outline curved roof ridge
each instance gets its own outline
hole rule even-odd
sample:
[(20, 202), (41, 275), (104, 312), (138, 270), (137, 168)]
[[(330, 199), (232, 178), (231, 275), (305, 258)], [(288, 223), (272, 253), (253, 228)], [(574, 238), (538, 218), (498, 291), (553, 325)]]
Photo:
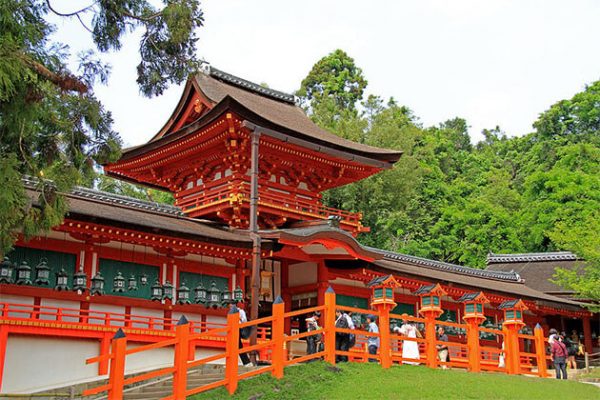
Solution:
[(451, 272), (484, 278), (491, 279), (514, 282), (523, 282), (519, 274), (513, 271), (509, 272), (501, 271), (493, 271), (482, 269), (478, 269), (445, 262), (418, 257), (370, 247), (365, 247), (367, 248), (380, 253), (384, 255), (384, 259), (387, 259), (391, 261), (401, 261), (429, 268)]
[(294, 95), (288, 93), (263, 86), (218, 69), (208, 64), (202, 71), (203, 72), (213, 77), (246, 90), (253, 92), (257, 94), (294, 105), (296, 105), (296, 99)]
[(553, 252), (525, 253), (513, 253), (499, 254), (489, 253), (487, 257), (487, 264), (494, 263), (513, 262), (517, 263), (535, 261), (573, 261), (581, 259), (577, 255), (569, 251), (557, 251)]

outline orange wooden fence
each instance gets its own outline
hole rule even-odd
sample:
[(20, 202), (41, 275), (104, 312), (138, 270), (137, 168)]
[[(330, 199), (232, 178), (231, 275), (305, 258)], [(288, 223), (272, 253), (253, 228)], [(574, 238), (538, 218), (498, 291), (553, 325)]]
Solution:
[[(350, 362), (365, 362), (372, 358), (379, 362), (383, 368), (389, 368), (393, 363), (412, 362), (435, 368), (442, 366), (467, 369), (474, 372), (485, 371), (505, 372), (511, 374), (534, 373), (542, 377), (547, 377), (546, 341), (541, 326), (537, 326), (533, 335), (524, 335), (507, 329), (499, 330), (464, 324), (411, 316), (390, 314), (389, 309), (369, 310), (336, 305), (335, 294), (331, 288), (326, 292), (324, 305), (285, 313), (283, 301), (279, 298), (274, 302), (272, 316), (240, 323), (237, 309), (233, 307), (228, 315), (226, 326), (197, 333), (191, 331), (189, 322), (183, 316), (176, 326), (174, 338), (156, 343), (128, 349), (127, 338), (121, 330), (113, 338), (110, 354), (87, 359), (88, 363), (110, 361), (109, 379), (107, 384), (87, 390), (83, 394), (87, 396), (107, 391), (110, 400), (121, 400), (125, 386), (158, 377), (172, 375), (172, 394), (162, 400), (184, 399), (188, 396), (223, 386), (232, 394), (236, 391), (239, 380), (264, 373), (271, 373), (276, 379), (284, 376), (284, 367), (296, 363), (320, 359), (332, 364), (336, 364), (336, 356), (347, 356)], [(174, 347), (174, 360), (172, 366), (125, 379), (126, 358), (130, 355), (164, 347)], [(380, 334), (370, 333), (365, 331), (335, 328), (335, 309), (363, 314), (371, 314), (377, 316)], [(189, 369), (224, 359), (225, 373), (222, 380), (195, 388), (187, 389), (187, 374)], [(190, 342), (204, 336), (226, 335), (225, 352), (198, 359), (190, 351)], [(286, 352), (289, 342), (319, 334), (323, 335), (324, 350), (289, 360)], [(287, 336), (284, 329), (286, 319), (321, 311), (321, 329)], [(389, 324), (390, 318), (426, 324), (424, 338), (413, 338), (392, 333)], [(271, 325), (271, 335), (255, 345), (238, 347), (240, 329), (248, 327), (255, 329), (260, 325)], [(259, 368), (239, 374), (239, 354), (257, 352), (267, 356), (269, 363)], [(451, 327), (465, 330), (467, 341), (463, 342), (441, 342), (435, 335), (436, 326)], [(336, 333), (351, 333), (357, 336), (357, 345), (346, 352), (336, 348)], [(480, 346), (480, 332), (497, 335), (505, 344), (504, 349), (488, 346)], [(419, 342), (420, 352), (419, 358), (402, 358), (402, 346), (405, 341)], [(366, 343), (367, 337), (380, 337), (380, 347), (377, 355), (368, 354)], [(448, 346), (451, 355), (450, 361), (438, 361), (437, 345)], [(520, 343), (524, 340), (531, 341), (530, 351), (521, 351)], [(499, 366), (498, 359), (502, 352), (505, 359), (505, 366)]]

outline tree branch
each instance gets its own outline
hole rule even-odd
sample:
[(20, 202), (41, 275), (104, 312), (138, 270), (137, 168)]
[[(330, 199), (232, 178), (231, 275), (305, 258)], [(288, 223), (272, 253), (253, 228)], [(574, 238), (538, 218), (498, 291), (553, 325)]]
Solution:
[(37, 61), (33, 60), (23, 53), (20, 53), (16, 56), (41, 76), (58, 86), (63, 90), (70, 91), (75, 91), (83, 94), (87, 93), (89, 89), (85, 84), (75, 77), (71, 75), (63, 75), (53, 72)]
[(46, 0), (46, 3), (49, 9), (55, 14), (59, 16), (66, 17), (78, 16), (78, 14), (88, 11), (91, 8), (96, 4), (96, 0), (90, 5), (84, 8), (74, 12), (70, 13), (63, 13), (59, 12), (53, 8), (50, 2), (50, 0)]

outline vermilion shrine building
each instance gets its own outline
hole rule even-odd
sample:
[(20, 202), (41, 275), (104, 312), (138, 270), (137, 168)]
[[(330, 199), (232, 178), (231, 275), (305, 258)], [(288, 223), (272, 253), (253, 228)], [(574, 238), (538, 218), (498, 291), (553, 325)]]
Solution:
[[(97, 379), (107, 373), (107, 364), (86, 365), (84, 359), (106, 353), (115, 329), (122, 327), (130, 342), (144, 343), (171, 338), (173, 325), (183, 313), (199, 330), (225, 322), (226, 307), (212, 307), (235, 295), (248, 297), (253, 243), (250, 232), (251, 162), (251, 135), (259, 132), (258, 173), (258, 222), (261, 241), (260, 314), (268, 314), (274, 297), (281, 295), (288, 310), (323, 304), (325, 290), (332, 285), (340, 304), (368, 308), (371, 291), (365, 284), (378, 276), (393, 274), (402, 287), (395, 290), (396, 313), (418, 314), (418, 297), (412, 292), (424, 285), (439, 283), (447, 295), (443, 298), (444, 320), (461, 320), (462, 307), (458, 299), (472, 292), (483, 292), (490, 302), (485, 309), (488, 324), (498, 324), (503, 316), (497, 305), (512, 299), (522, 299), (528, 309), (524, 317), (529, 329), (537, 325), (577, 329), (584, 334), (586, 347), (591, 350), (598, 325), (597, 318), (573, 300), (536, 290), (511, 269), (475, 269), (362, 246), (355, 237), (369, 229), (361, 224), (361, 214), (324, 207), (321, 192), (371, 176), (394, 165), (402, 153), (348, 141), (316, 126), (294, 102), (294, 98), (209, 67), (188, 81), (180, 101), (168, 122), (148, 143), (125, 150), (120, 161), (103, 167), (109, 176), (174, 193), (175, 207), (79, 188), (67, 194), (70, 209), (63, 223), (45, 236), (19, 241), (9, 260), (0, 281), (0, 376), (1, 393), (28, 393)], [(128, 359), (128, 373), (165, 366), (173, 357), (167, 350), (142, 359)], [(216, 339), (196, 344), (196, 351), (209, 354), (224, 345)], [(33, 206), (37, 206), (39, 194), (35, 181), (24, 181)], [(287, 330), (305, 328), (301, 322)], [(45, 264), (49, 269), (49, 279), (44, 279)]]

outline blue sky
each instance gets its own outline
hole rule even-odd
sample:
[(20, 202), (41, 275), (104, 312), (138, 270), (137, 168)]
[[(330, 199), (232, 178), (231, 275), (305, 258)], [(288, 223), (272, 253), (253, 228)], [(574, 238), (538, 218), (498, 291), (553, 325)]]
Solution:
[[(317, 60), (338, 48), (345, 50), (362, 69), (369, 82), (367, 92), (387, 98), (393, 96), (398, 102), (411, 108), (425, 126), (434, 125), (459, 115), (468, 121), (473, 142), (481, 139), (480, 130), (498, 125), (512, 136), (528, 133), (537, 116), (555, 102), (582, 90), (586, 84), (600, 79), (600, 1), (510, 0), (485, 0), (320, 1), (306, 0), (299, 2), (276, 1), (208, 0), (202, 2), (206, 24), (199, 32), (198, 55), (220, 69), (283, 91), (294, 92)], [(96, 88), (97, 95), (114, 115), (116, 129), (121, 133), (126, 146), (139, 144), (146, 141), (160, 129), (173, 110), (181, 93), (181, 87), (172, 87), (161, 97), (149, 99), (140, 96), (135, 81), (135, 68), (138, 62), (136, 39), (140, 36), (135, 33), (128, 37), (122, 51), (103, 57), (113, 66), (109, 86)], [(71, 46), (74, 52), (89, 45), (86, 32), (74, 21), (59, 21), (57, 38)], [(62, 11), (73, 11), (73, 1), (53, 0), (54, 6)]]

